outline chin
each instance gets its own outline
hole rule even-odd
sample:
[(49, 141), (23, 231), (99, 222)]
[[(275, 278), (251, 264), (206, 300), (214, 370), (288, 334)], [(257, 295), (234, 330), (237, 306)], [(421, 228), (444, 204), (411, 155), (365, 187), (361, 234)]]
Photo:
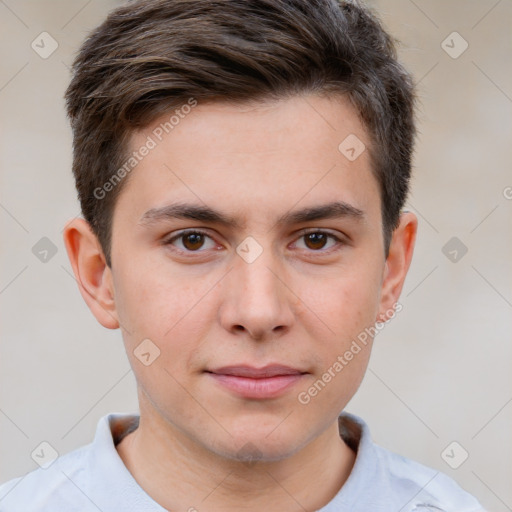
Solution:
[(282, 418), (270, 424), (265, 421), (257, 422), (257, 418), (252, 418), (250, 425), (239, 423), (231, 428), (227, 427), (232, 436), (227, 435), (216, 443), (214, 447), (209, 447), (212, 451), (225, 458), (235, 461), (250, 463), (279, 461), (288, 458), (298, 451), (307, 443), (308, 439), (306, 435), (300, 437), (300, 431), (291, 424), (285, 425)]

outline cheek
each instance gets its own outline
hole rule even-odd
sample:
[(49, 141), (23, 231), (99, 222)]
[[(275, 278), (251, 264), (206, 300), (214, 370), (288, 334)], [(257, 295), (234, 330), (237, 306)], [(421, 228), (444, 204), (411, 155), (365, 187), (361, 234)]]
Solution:
[(310, 284), (315, 281), (309, 277), (305, 277), (302, 283), (302, 292), (299, 296), (304, 297), (304, 304), (309, 307), (310, 329), (321, 328), (325, 332), (328, 338), (333, 340), (333, 345), (341, 348), (355, 336), (369, 326), (373, 325), (378, 311), (379, 299), (379, 288), (377, 275), (369, 272), (366, 268), (358, 270), (353, 267), (348, 270), (340, 269), (339, 274), (323, 278), (314, 288)]
[[(174, 402), (186, 402), (186, 398), (179, 383), (187, 381), (188, 375), (197, 365), (195, 358), (201, 342), (207, 335), (209, 327), (214, 320), (211, 316), (215, 309), (208, 306), (208, 291), (212, 285), (204, 280), (195, 280), (187, 278), (183, 275), (166, 275), (162, 272), (139, 272), (135, 272), (134, 264), (120, 276), (116, 304), (125, 329), (123, 335), (126, 351), (137, 378), (138, 385), (154, 400), (156, 405), (164, 407), (167, 400)], [(150, 340), (157, 348), (150, 344), (151, 358), (158, 355), (147, 367), (138, 355), (148, 352), (146, 339)], [(186, 416), (186, 410), (181, 413)], [(144, 346), (144, 350), (138, 348)]]
[[(188, 339), (193, 339), (201, 330), (201, 325), (207, 322), (208, 318), (204, 299), (212, 285), (207, 279), (192, 279), (185, 273), (167, 273), (160, 269), (132, 261), (130, 265), (123, 268), (118, 269), (118, 278), (115, 284), (116, 292), (116, 305), (120, 319), (123, 324), (129, 332), (125, 332), (125, 339), (130, 345), (138, 343), (141, 339), (148, 338), (152, 340), (159, 346), (167, 348), (175, 339), (186, 345)], [(188, 333), (186, 337), (178, 335), (184, 330)], [(141, 272), (144, 267), (146, 271)]]
[[(330, 286), (322, 286), (322, 293), (317, 292), (310, 296), (315, 315), (310, 314), (309, 333), (310, 337), (315, 340), (315, 354), (319, 361), (315, 373), (299, 391), (297, 401), (308, 414), (325, 415), (326, 410), (332, 411), (333, 419), (347, 404), (358, 388), (364, 376), (370, 356), (372, 344), (371, 332), (368, 328), (373, 326), (378, 309), (378, 287), (374, 279), (362, 279), (358, 272), (349, 276), (330, 281)], [(319, 327), (321, 323), (325, 326), (320, 333)], [(323, 322), (318, 322), (319, 317)]]

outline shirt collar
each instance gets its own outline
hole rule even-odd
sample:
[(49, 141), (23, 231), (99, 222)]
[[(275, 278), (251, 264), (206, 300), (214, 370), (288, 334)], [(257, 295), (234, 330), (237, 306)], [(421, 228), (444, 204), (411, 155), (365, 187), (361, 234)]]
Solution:
[(110, 413), (99, 420), (95, 436), (89, 455), (87, 473), (91, 477), (90, 495), (91, 499), (100, 510), (123, 510), (128, 511), (143, 510), (147, 512), (166, 512), (166, 510), (153, 500), (139, 485), (125, 466), (116, 449), (115, 445), (126, 435), (137, 427), (139, 419), (138, 414), (118, 413)]
[[(87, 473), (91, 477), (89, 498), (102, 510), (145, 510), (145, 512), (166, 512), (166, 510), (153, 500), (139, 485), (125, 466), (115, 447), (126, 435), (136, 429), (139, 423), (139, 415), (132, 413), (118, 413), (114, 412), (103, 417), (99, 420), (95, 436), (89, 453)], [(363, 482), (373, 478), (376, 468), (367, 462), (373, 459), (372, 452), (374, 448), (366, 423), (360, 417), (344, 412), (338, 417), (340, 435), (349, 447), (357, 453), (353, 468), (347, 480), (333, 500), (318, 512), (329, 512), (341, 506), (345, 508), (353, 504), (354, 497), (361, 496)]]

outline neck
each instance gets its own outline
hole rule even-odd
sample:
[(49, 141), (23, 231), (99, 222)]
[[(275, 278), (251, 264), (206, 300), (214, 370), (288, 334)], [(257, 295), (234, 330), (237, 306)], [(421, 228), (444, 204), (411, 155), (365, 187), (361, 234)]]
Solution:
[(348, 477), (355, 461), (355, 454), (340, 437), (337, 420), (318, 437), (290, 457), (277, 461), (240, 462), (222, 457), (202, 447), (163, 420), (144, 416), (142, 409), (139, 427), (124, 438), (117, 446), (118, 453), (126, 466), (137, 482), (152, 499), (168, 510), (211, 512), (221, 510), (228, 512), (235, 511), (285, 510), (290, 511), (318, 510), (327, 504), (337, 493)]

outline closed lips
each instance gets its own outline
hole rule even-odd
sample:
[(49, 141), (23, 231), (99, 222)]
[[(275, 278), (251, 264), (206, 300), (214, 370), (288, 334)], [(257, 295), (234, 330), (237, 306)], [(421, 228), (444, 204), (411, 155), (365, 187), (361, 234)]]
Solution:
[(226, 375), (238, 377), (242, 377), (256, 379), (262, 379), (280, 376), (295, 375), (299, 375), (307, 373), (291, 367), (279, 365), (270, 365), (262, 368), (258, 368), (242, 365), (238, 366), (228, 366), (209, 371), (207, 372), (219, 375)]

